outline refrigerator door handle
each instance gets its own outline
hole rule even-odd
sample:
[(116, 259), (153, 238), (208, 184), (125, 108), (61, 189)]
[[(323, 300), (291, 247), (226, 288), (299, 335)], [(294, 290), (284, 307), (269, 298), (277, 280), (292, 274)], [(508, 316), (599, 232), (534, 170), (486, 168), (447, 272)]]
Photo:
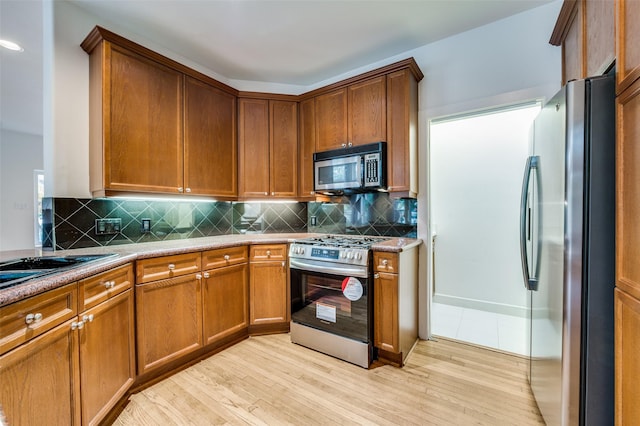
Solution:
[(527, 219), (531, 220), (527, 213), (528, 207), (529, 187), (531, 174), (534, 169), (537, 171), (539, 156), (529, 156), (526, 163), (525, 168), (522, 186), (520, 213), (520, 246), (524, 283), (526, 289), (531, 290), (537, 290), (538, 284), (538, 278), (529, 274), (529, 265), (527, 253), (527, 235), (530, 230), (530, 223), (528, 223)]

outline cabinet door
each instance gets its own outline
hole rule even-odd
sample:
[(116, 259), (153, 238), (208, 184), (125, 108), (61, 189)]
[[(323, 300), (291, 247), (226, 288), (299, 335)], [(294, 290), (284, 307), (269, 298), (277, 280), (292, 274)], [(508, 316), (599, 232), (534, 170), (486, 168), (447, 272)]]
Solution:
[(418, 193), (418, 166), (417, 137), (418, 119), (417, 115), (418, 107), (418, 90), (417, 81), (408, 68), (391, 73), (387, 76), (387, 183), (389, 191), (410, 191), (412, 196)]
[(640, 300), (640, 170), (638, 166), (640, 162), (640, 80), (637, 80), (634, 84), (623, 92), (617, 99), (617, 157), (616, 238), (616, 285)]
[(202, 343), (201, 282), (194, 274), (181, 277), (153, 282), (142, 285), (136, 285), (136, 320), (137, 342), (137, 357), (138, 373), (142, 374), (161, 366), (201, 347)]
[(617, 78), (618, 86), (617, 93), (621, 93), (625, 88), (631, 85), (634, 81), (640, 77), (640, 2), (636, 0), (616, 0), (616, 60)]
[(80, 331), (81, 399), (83, 424), (98, 424), (131, 386), (135, 377), (135, 350), (134, 331), (133, 290), (128, 290), (81, 314), (80, 319), (87, 318), (84, 326)]
[(248, 327), (248, 264), (241, 264), (212, 270), (205, 272), (203, 300), (203, 307), (204, 319), (203, 323), (205, 344), (209, 344)]
[(563, 63), (563, 84), (570, 80), (583, 78), (585, 75), (585, 59), (583, 47), (584, 30), (582, 13), (583, 9), (582, 1), (577, 1), (573, 7), (576, 9), (575, 14), (569, 24), (565, 38), (562, 45)]
[(63, 426), (80, 424), (80, 406), (79, 399), (80, 391), (78, 345), (78, 333), (71, 330), (71, 320), (0, 357), (0, 403), (8, 425), (59, 425)]
[(193, 194), (232, 197), (237, 196), (237, 184), (236, 105), (236, 97), (212, 86), (190, 77), (185, 78), (185, 141), (184, 162), (185, 174), (184, 178), (185, 186), (185, 192)]
[(616, 389), (615, 418), (615, 425), (635, 425), (640, 417), (640, 406), (638, 402), (640, 398), (640, 383), (638, 379), (640, 375), (640, 300), (633, 297), (617, 289), (615, 293), (615, 382)]
[(585, 9), (585, 38), (587, 42), (586, 50), (586, 75), (591, 76), (602, 75), (615, 59), (614, 9), (615, 9), (613, 2), (609, 1), (593, 0), (586, 0), (584, 4)]
[(262, 262), (252, 263), (250, 267), (250, 324), (255, 325), (288, 322), (289, 318), (288, 314), (289, 310), (288, 305), (288, 277), (286, 263), (285, 261), (275, 261), (270, 262)]
[(269, 105), (268, 100), (254, 99), (239, 99), (239, 127), (238, 136), (239, 158), (239, 197), (266, 197), (269, 193), (269, 164), (270, 160), (269, 149)]
[(324, 151), (339, 148), (345, 146), (348, 141), (348, 128), (347, 107), (348, 97), (346, 88), (343, 88), (315, 97), (315, 103), (316, 135), (316, 151)]
[(385, 351), (396, 353), (400, 352), (399, 345), (398, 304), (398, 274), (382, 273), (374, 274), (374, 346)]
[(315, 151), (316, 142), (315, 125), (315, 100), (312, 98), (300, 103), (299, 126), (299, 166), (298, 189), (298, 198), (303, 199), (308, 198), (313, 200), (315, 195), (314, 190), (313, 154)]
[(277, 197), (295, 197), (297, 193), (298, 169), (297, 170), (298, 154), (297, 102), (285, 101), (269, 101), (270, 119), (270, 185), (271, 195)]
[(348, 141), (354, 145), (359, 145), (387, 140), (386, 139), (387, 133), (386, 128), (387, 124), (386, 119), (386, 78), (384, 75), (348, 86)]
[(153, 61), (144, 58), (127, 50), (108, 43), (111, 47), (106, 53), (110, 60), (106, 60), (107, 74), (103, 95), (104, 109), (104, 168), (106, 188), (114, 190), (176, 193), (183, 186), (182, 89), (183, 79), (181, 73)]

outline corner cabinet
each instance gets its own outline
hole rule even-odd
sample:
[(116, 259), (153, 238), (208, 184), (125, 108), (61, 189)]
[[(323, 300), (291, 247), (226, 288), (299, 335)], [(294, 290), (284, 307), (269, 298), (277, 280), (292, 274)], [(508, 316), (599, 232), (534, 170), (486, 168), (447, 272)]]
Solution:
[(250, 98), (240, 98), (238, 102), (239, 127), (238, 132), (239, 162), (239, 198), (295, 198), (297, 194), (298, 168), (298, 104), (294, 101)]
[(82, 43), (82, 47), (89, 55), (90, 93), (90, 190), (94, 196), (116, 195), (123, 193), (181, 194), (234, 198), (237, 194), (236, 173), (236, 111), (235, 100), (237, 91), (174, 61), (97, 26)]
[(418, 248), (413, 248), (399, 253), (381, 252), (374, 252), (374, 346), (377, 352), (378, 359), (402, 367), (403, 363), (418, 339), (418, 262), (417, 258)]

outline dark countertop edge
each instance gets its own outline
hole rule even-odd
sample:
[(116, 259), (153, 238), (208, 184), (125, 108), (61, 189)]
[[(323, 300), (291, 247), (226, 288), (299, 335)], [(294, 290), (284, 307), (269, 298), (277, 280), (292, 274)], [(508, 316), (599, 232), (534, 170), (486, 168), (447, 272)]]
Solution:
[[(0, 290), (0, 307), (22, 300), (97, 274), (140, 259), (182, 254), (193, 252), (245, 245), (258, 244), (281, 244), (290, 243), (297, 239), (318, 235), (310, 233), (293, 233), (289, 234), (239, 234), (145, 243), (54, 251), (26, 250), (0, 252), (0, 262), (16, 258), (38, 256), (59, 256), (83, 254), (116, 254), (116, 256), (94, 261), (73, 269), (56, 273), (6, 289)], [(422, 243), (422, 239), (400, 238), (391, 237), (389, 241), (372, 245), (372, 250), (388, 252), (402, 252), (418, 246)]]

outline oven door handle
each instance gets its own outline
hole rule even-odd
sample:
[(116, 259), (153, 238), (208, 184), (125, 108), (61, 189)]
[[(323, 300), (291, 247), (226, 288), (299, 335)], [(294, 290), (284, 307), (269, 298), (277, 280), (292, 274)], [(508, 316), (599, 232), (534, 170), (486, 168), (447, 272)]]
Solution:
[(337, 267), (335, 266), (330, 266), (325, 263), (320, 264), (312, 263), (312, 261), (306, 261), (294, 258), (290, 258), (290, 268), (315, 272), (324, 273), (340, 276), (350, 276), (366, 278), (368, 277), (367, 267), (355, 267), (347, 265)]

